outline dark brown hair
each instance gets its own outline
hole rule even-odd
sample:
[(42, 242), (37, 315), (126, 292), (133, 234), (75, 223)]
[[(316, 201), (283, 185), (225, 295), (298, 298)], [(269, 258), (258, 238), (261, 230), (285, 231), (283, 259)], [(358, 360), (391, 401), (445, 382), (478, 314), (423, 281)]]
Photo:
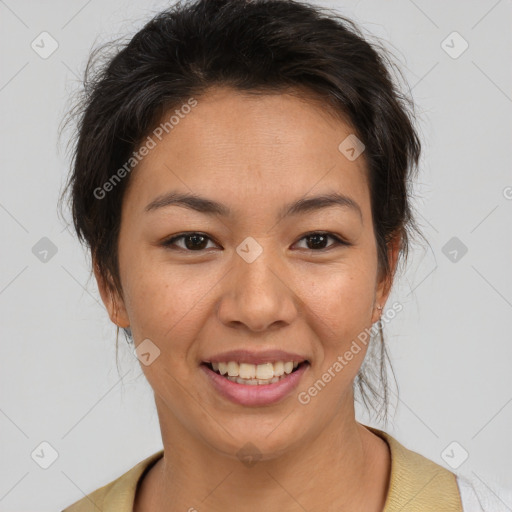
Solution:
[[(413, 126), (414, 104), (400, 89), (395, 79), (402, 76), (381, 43), (367, 41), (358, 27), (350, 20), (333, 11), (294, 0), (199, 0), (177, 3), (154, 17), (128, 41), (106, 44), (91, 53), (84, 75), (82, 93), (65, 121), (76, 120), (76, 133), (73, 139), (72, 170), (60, 200), (69, 192), (73, 222), (79, 240), (87, 245), (105, 281), (122, 296), (118, 265), (118, 239), (123, 195), (130, 181), (130, 175), (116, 183), (105, 197), (99, 198), (97, 192), (129, 159), (166, 113), (186, 103), (192, 97), (197, 98), (213, 86), (225, 86), (251, 94), (259, 94), (298, 91), (305, 97), (321, 99), (324, 110), (347, 121), (364, 145), (380, 275), (394, 277), (388, 257), (388, 244), (397, 235), (401, 237), (399, 264), (407, 259), (411, 234), (421, 234), (414, 220), (410, 200), (413, 171), (417, 169), (421, 144)], [(354, 382), (367, 408), (370, 402), (387, 421), (388, 393), (386, 374), (387, 353), (381, 328), (380, 343), (374, 355), (369, 354)], [(368, 364), (377, 353), (381, 362)]]

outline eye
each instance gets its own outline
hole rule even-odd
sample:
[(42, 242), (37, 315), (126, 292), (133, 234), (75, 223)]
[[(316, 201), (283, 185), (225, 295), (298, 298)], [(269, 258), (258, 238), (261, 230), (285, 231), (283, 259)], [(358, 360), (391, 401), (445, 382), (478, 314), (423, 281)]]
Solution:
[[(198, 252), (205, 249), (208, 242), (213, 240), (203, 233), (197, 232), (190, 232), (188, 233), (182, 233), (164, 241), (161, 245), (169, 249), (173, 249), (176, 247), (185, 251), (192, 252)], [(330, 247), (343, 245), (348, 246), (353, 245), (330, 232), (313, 232), (304, 236), (299, 240), (306, 240), (310, 242), (305, 249), (315, 251), (328, 250)], [(335, 242), (327, 247), (323, 247), (329, 238)], [(176, 243), (178, 240), (184, 242), (184, 246), (180, 246)]]
[(211, 239), (206, 235), (202, 233), (196, 232), (190, 232), (175, 236), (163, 242), (162, 245), (167, 248), (171, 249), (175, 248), (171, 246), (177, 245), (175, 242), (182, 239), (185, 246), (178, 246), (179, 248), (187, 251), (194, 252), (200, 251), (205, 249), (206, 242)]
[[(331, 247), (335, 247), (341, 245), (349, 246), (351, 244), (343, 240), (339, 237), (331, 233), (327, 232), (315, 232), (307, 234), (299, 240), (306, 240), (311, 241), (305, 249), (312, 250), (327, 250)], [(325, 243), (329, 238), (333, 239), (336, 243), (329, 245), (331, 246), (324, 247)]]

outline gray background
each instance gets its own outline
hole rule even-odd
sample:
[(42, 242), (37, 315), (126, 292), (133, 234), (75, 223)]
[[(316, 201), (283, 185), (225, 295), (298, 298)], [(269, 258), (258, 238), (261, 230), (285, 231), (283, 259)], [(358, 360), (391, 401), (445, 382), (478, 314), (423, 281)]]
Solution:
[[(102, 305), (93, 279), (89, 279), (89, 260), (71, 232), (57, 216), (56, 202), (69, 166), (64, 145), (57, 147), (57, 129), (82, 73), (91, 46), (124, 34), (131, 35), (168, 2), (121, 0), (57, 1), (0, 0), (1, 72), (0, 87), (2, 157), (0, 199), (1, 252), (0, 287), (1, 370), (0, 375), (0, 511), (59, 510), (105, 484), (162, 447), (151, 390), (121, 334), (119, 374), (115, 362), (115, 331)], [(316, 4), (335, 8), (360, 23), (366, 32), (383, 38), (399, 60), (416, 102), (424, 148), (415, 206), (430, 247), (417, 247), (389, 302), (400, 301), (405, 309), (385, 328), (400, 391), (394, 418), (386, 430), (410, 448), (451, 469), (468, 451), (469, 457), (455, 471), (489, 485), (512, 486), (512, 348), (510, 326), (512, 307), (512, 191), (511, 150), (512, 88), (511, 1), (364, 0)], [(60, 45), (53, 54), (44, 60), (30, 46), (46, 30)], [(447, 54), (441, 43), (455, 30), (470, 47), (456, 58)], [(30, 455), (41, 453), (41, 442), (49, 442), (59, 457), (45, 470)], [(52, 241), (58, 251), (42, 259), (43, 236)], [(458, 54), (463, 41), (452, 36), (446, 42)], [(358, 419), (378, 427), (359, 410)], [(453, 261), (453, 247), (458, 251), (457, 261)], [(43, 445), (46, 458), (52, 450)], [(462, 243), (468, 252), (461, 257)]]

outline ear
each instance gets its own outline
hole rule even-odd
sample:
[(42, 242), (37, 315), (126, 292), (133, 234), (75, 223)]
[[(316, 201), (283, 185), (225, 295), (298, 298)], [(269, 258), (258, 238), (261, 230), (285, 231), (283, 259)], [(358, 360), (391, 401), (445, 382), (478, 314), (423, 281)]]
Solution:
[(390, 275), (381, 275), (378, 277), (378, 281), (375, 292), (375, 299), (374, 308), (372, 314), (372, 324), (376, 322), (381, 318), (382, 310), (377, 309), (377, 305), (384, 307), (391, 290), (393, 282), (401, 246), (401, 234), (397, 233), (388, 244), (388, 256), (390, 267)]
[(93, 257), (93, 268), (101, 298), (108, 312), (111, 321), (115, 324), (122, 328), (126, 328), (130, 326), (130, 322), (126, 311), (123, 299), (119, 297), (119, 296), (111, 278), (107, 281), (100, 273), (96, 260)]

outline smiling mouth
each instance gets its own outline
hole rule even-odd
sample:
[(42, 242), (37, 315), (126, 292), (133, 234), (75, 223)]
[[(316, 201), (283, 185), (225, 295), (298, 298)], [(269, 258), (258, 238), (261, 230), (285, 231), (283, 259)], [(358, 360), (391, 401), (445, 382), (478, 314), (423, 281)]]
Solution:
[(232, 361), (224, 363), (217, 363), (203, 362), (202, 364), (218, 375), (238, 384), (250, 385), (255, 386), (273, 384), (285, 379), (291, 374), (305, 366), (311, 364), (306, 360), (299, 362), (295, 361), (268, 363), (257, 365)]

